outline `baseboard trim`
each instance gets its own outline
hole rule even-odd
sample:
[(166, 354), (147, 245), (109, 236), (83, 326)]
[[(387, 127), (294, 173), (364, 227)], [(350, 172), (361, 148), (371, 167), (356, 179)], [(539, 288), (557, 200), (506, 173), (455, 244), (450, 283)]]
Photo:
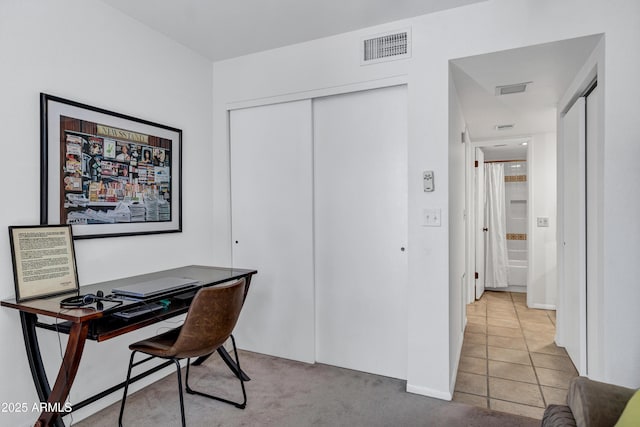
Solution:
[(506, 287), (485, 287), (486, 292), (487, 291), (502, 292), (525, 293), (527, 292), (527, 286), (525, 285), (509, 285)]
[(419, 386), (415, 386), (407, 383), (406, 391), (410, 393), (426, 396), (448, 401), (452, 401), (452, 393), (433, 389), (425, 387)]
[(556, 305), (552, 304), (532, 304), (531, 308), (537, 309), (552, 310), (556, 310)]

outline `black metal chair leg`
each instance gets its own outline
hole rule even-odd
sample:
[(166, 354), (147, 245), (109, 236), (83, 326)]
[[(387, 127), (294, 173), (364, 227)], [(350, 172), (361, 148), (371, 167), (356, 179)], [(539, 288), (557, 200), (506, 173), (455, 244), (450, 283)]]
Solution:
[(130, 361), (127, 373), (126, 381), (125, 383), (123, 397), (122, 399), (119, 417), (118, 423), (119, 421), (119, 426), (122, 427), (123, 414), (126, 400), (129, 383), (132, 369), (133, 365), (133, 362), (136, 351), (132, 351), (130, 358)]
[[(245, 372), (240, 371), (235, 363), (224, 347), (219, 347), (216, 351), (228, 367), (237, 375), (242, 375), (245, 382), (251, 380)], [(198, 357), (192, 364), (194, 366), (200, 365), (206, 361), (214, 353), (210, 353), (209, 355), (203, 356)]]
[(241, 405), (241, 409), (244, 409), (246, 405), (247, 399), (245, 387), (244, 382), (243, 373), (241, 369), (239, 358), (235, 341), (235, 338), (231, 334), (230, 337), (232, 341), (234, 353), (239, 374), (238, 377), (240, 381), (243, 395), (243, 402)]
[[(119, 427), (122, 427), (122, 422), (129, 384), (133, 367), (152, 359), (153, 357), (140, 361), (134, 364), (133, 362), (137, 350), (133, 350), (131, 354), (123, 395), (118, 422)], [(179, 395), (182, 426), (186, 427), (186, 423), (183, 394), (182, 390), (181, 369), (180, 360), (172, 358), (172, 360), (176, 366)]]
[[(185, 388), (187, 393), (199, 395), (205, 397), (226, 403), (233, 405), (240, 409), (245, 409), (247, 400), (244, 382), (242, 375), (236, 376), (239, 378), (243, 395), (243, 399), (242, 403), (235, 402), (230, 400), (215, 396), (191, 389), (189, 385), (189, 363), (187, 363), (186, 375), (185, 382)], [(234, 353), (236, 361), (235, 361), (239, 371), (240, 371), (240, 366), (239, 359), (234, 337), (231, 335), (230, 337), (232, 341)]]
[(208, 359), (213, 353), (206, 354), (208, 355), (198, 357), (193, 363), (194, 366), (198, 366), (200, 365)]
[(172, 359), (176, 365), (177, 372), (177, 376), (179, 392), (180, 407), (181, 413), (182, 427), (186, 427), (185, 413), (184, 406), (184, 402), (182, 389), (181, 372), (181, 368), (180, 361), (177, 359)]

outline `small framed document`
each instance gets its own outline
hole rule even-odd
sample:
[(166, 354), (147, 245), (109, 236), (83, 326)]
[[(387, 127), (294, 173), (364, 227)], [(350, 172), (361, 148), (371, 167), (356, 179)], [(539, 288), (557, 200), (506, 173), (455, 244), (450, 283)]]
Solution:
[(16, 301), (20, 302), (40, 298), (77, 292), (79, 287), (71, 225), (35, 225), (33, 226), (10, 226), (9, 230), (16, 295)]

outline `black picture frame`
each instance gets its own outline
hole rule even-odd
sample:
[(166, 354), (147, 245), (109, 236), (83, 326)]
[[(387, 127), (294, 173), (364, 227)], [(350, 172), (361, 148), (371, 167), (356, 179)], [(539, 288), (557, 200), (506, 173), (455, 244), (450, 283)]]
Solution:
[(78, 293), (79, 285), (72, 229), (70, 225), (26, 225), (22, 226), (8, 226), (15, 286), (16, 302), (20, 302), (66, 294)]
[[(74, 239), (80, 239), (182, 232), (182, 130), (175, 128), (47, 94), (40, 93), (41, 133), (41, 224), (72, 224)], [(146, 152), (152, 153), (151, 162), (141, 156)]]

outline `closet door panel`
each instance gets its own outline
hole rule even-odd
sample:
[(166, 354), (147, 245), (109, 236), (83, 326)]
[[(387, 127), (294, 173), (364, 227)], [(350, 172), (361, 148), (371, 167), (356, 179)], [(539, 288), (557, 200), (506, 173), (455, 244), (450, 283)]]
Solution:
[(580, 97), (562, 119), (563, 180), (562, 189), (562, 253), (560, 299), (561, 304), (558, 310), (558, 329), (559, 345), (563, 345), (580, 375), (586, 375), (586, 267), (586, 232), (585, 143), (585, 97)]
[(316, 358), (318, 362), (399, 378), (406, 378), (407, 349), (407, 264), (405, 248), (407, 237), (407, 127), (406, 87), (394, 87), (317, 99), (314, 104), (315, 236), (316, 264)]
[(280, 357), (308, 362), (314, 362), (314, 336), (312, 170), (312, 126), (311, 100), (306, 100), (231, 111), (230, 117), (231, 189), (233, 266), (239, 268), (255, 268), (259, 272), (254, 278), (238, 324), (234, 333), (241, 348)]

